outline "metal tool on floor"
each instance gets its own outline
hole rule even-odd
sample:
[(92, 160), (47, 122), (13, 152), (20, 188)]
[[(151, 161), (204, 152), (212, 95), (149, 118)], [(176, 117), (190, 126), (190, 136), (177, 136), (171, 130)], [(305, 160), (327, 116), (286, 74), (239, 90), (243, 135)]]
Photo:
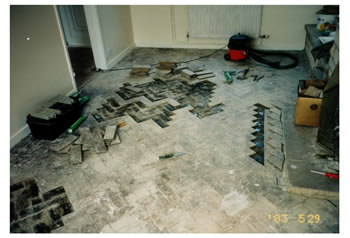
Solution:
[(162, 160), (176, 157), (187, 154), (184, 152), (179, 152), (181, 153), (168, 154), (161, 156), (159, 156), (159, 159)]
[(247, 73), (249, 72), (249, 68), (248, 68), (244, 70), (242, 70), (238, 72), (237, 73), (236, 79), (241, 80), (247, 79)]
[(263, 78), (264, 78), (264, 75), (260, 76), (256, 75), (250, 75), (254, 77), (253, 81), (256, 81), (257, 82)]
[(339, 178), (339, 174), (330, 173), (326, 172), (322, 172), (311, 170), (310, 171), (310, 172), (326, 176), (330, 178), (340, 179)]

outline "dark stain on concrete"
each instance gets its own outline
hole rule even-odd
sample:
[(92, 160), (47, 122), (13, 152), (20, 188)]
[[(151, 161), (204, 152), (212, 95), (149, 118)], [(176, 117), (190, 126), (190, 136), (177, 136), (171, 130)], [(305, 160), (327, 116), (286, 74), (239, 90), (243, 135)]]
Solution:
[(64, 225), (61, 217), (74, 211), (73, 208), (67, 196), (63, 187), (59, 187), (49, 191), (41, 195), (39, 193), (39, 189), (36, 182), (33, 177), (10, 186), (10, 233), (49, 233), (53, 230)]

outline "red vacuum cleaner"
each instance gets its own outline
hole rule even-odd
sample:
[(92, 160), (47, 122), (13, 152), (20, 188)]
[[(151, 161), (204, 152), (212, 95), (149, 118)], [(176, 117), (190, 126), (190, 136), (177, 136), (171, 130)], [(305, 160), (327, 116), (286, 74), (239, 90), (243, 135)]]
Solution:
[(228, 45), (229, 53), (225, 55), (225, 59), (228, 60), (238, 61), (247, 59), (249, 51), (251, 39), (249, 36), (238, 33), (239, 34), (234, 35), (230, 37)]

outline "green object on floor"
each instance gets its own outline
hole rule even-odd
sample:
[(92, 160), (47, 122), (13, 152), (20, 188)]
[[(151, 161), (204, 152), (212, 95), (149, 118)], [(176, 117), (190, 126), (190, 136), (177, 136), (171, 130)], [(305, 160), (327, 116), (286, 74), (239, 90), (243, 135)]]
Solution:
[(228, 72), (224, 72), (224, 74), (226, 78), (226, 82), (230, 84), (230, 83), (234, 82), (233, 81), (230, 74)]
[(83, 96), (85, 97), (81, 97), (77, 100), (79, 100), (80, 104), (81, 105), (85, 104), (89, 99), (89, 97), (87, 96)]
[(224, 71), (224, 75), (226, 79), (226, 82), (230, 84), (234, 81), (233, 80), (231, 76), (231, 75), (235, 75), (236, 73), (236, 71)]
[(69, 133), (71, 133), (78, 128), (78, 127), (82, 122), (86, 120), (87, 116), (83, 116), (79, 118), (68, 130)]

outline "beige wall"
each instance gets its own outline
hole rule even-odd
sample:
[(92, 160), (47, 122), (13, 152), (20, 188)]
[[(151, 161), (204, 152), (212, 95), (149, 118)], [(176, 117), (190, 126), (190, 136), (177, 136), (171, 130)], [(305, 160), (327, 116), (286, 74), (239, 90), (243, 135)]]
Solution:
[[(132, 20), (136, 46), (146, 46), (155, 47), (159, 46), (168, 47), (194, 47), (217, 48), (218, 46), (227, 44), (227, 40), (199, 39), (193, 39), (187, 40), (186, 36), (188, 31), (188, 27), (187, 6), (131, 6)], [(321, 8), (321, 6), (268, 6), (263, 6), (261, 34), (271, 35), (269, 39), (260, 40), (256, 42), (258, 48), (267, 49), (301, 50), (304, 48), (305, 36), (304, 24), (316, 23), (316, 17), (315, 12)]]
[(171, 15), (170, 6), (131, 6), (132, 22), (135, 40), (135, 43), (142, 42), (149, 43), (170, 44), (172, 41), (172, 34)]
[[(26, 126), (26, 116), (34, 107), (59, 94), (66, 94), (74, 89), (71, 72), (66, 57), (63, 43), (54, 6), (11, 6), (10, 9), (10, 126), (11, 146), (28, 133), (28, 129)], [(30, 40), (26, 39), (30, 36)]]
[(304, 49), (305, 43), (305, 37), (306, 33), (304, 27), (305, 24), (316, 24), (317, 20), (317, 16), (315, 13), (323, 7), (318, 5), (294, 6), (285, 6), (263, 6), (261, 33), (270, 35), (270, 39), (264, 39), (262, 47), (270, 49), (275, 49), (273, 48), (282, 49), (287, 49), (300, 50)]
[(132, 26), (130, 8), (129, 6), (119, 6), (115, 5), (111, 6), (105, 5), (103, 6), (97, 6), (101, 29), (105, 52), (108, 64), (116, 63), (119, 58), (124, 55), (123, 52), (134, 45), (134, 40)]

